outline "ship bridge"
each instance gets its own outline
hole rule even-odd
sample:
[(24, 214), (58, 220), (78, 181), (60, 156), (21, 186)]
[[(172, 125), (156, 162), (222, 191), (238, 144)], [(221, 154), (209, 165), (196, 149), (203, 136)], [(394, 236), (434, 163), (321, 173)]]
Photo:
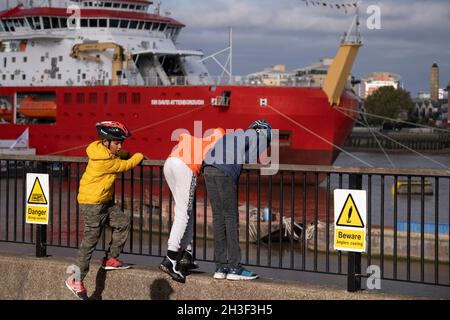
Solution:
[[(19, 86), (124, 84), (128, 83), (137, 85), (154, 84), (170, 85), (172, 77), (183, 77), (186, 84), (204, 84), (209, 75), (201, 60), (203, 53), (199, 51), (178, 49), (175, 43), (184, 24), (168, 16), (160, 15), (159, 1), (155, 6), (153, 1), (141, 0), (67, 1), (69, 0), (37, 1), (24, 1), (19, 5), (0, 12), (0, 63), (3, 63), (0, 78), (3, 86)], [(75, 46), (87, 44), (85, 43), (112, 44), (121, 47), (122, 59), (115, 59), (111, 50), (104, 49), (98, 50), (94, 49), (79, 55), (71, 55)], [(154, 5), (154, 11), (149, 10)]]

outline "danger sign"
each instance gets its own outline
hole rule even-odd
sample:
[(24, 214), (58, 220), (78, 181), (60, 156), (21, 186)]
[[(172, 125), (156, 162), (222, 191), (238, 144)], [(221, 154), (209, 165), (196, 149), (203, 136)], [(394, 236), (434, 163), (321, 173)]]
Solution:
[(27, 174), (26, 185), (27, 194), (26, 211), (26, 223), (31, 224), (48, 224), (49, 212), (49, 176), (46, 174)]
[(334, 191), (334, 211), (335, 221), (334, 244), (335, 251), (336, 250), (355, 252), (365, 252), (366, 244), (366, 191), (358, 190), (352, 190), (338, 189)]

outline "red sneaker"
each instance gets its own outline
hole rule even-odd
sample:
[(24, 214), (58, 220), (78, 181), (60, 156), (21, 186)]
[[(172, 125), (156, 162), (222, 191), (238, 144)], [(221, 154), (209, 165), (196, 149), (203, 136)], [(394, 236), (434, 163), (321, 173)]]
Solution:
[(125, 264), (121, 261), (115, 258), (110, 258), (108, 259), (104, 258), (102, 264), (102, 268), (106, 270), (118, 270), (129, 269), (131, 266)]
[(87, 292), (84, 286), (83, 282), (76, 282), (74, 278), (73, 277), (69, 277), (65, 282), (66, 285), (69, 290), (76, 296), (81, 300), (88, 300)]

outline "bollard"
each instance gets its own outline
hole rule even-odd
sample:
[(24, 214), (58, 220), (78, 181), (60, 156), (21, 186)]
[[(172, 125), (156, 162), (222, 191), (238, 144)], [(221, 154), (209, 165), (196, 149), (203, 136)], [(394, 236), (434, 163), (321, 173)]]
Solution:
[[(356, 292), (361, 290), (361, 253), (357, 252), (348, 252), (348, 263), (347, 286), (347, 292)], [(358, 174), (350, 174), (349, 177), (349, 189), (362, 190), (362, 175)]]

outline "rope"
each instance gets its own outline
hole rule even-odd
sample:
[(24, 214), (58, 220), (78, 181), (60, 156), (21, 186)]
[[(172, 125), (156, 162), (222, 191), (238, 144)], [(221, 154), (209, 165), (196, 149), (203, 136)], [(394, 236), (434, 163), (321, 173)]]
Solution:
[(268, 107), (269, 108), (289, 121), (318, 138), (337, 149), (353, 158), (367, 166), (373, 168), (373, 166), (367, 162), (354, 155), (347, 151), (330, 141), (329, 141), (313, 131), (307, 128), (291, 118), (280, 111), (279, 111), (269, 104)]
[[(450, 167), (421, 153), (407, 146), (388, 136), (383, 134), (380, 132), (375, 131), (376, 133), (389, 140), (412, 152), (422, 157), (427, 160), (439, 165), (440, 166), (445, 169), (450, 170)], [(338, 110), (340, 112), (348, 117), (353, 120), (359, 123), (360, 124), (364, 125), (365, 124), (356, 119), (351, 117), (343, 112)]]
[[(191, 113), (204, 109), (206, 105), (177, 115), (157, 122), (141, 127), (136, 129), (132, 129), (131, 131), (136, 133), (162, 124), (173, 120), (177, 118), (182, 117)], [(55, 155), (60, 154), (71, 151), (76, 150), (87, 147), (90, 144), (85, 144), (55, 152), (47, 154), (48, 155)]]
[[(282, 227), (284, 231), (284, 237), (286, 238), (290, 238), (292, 234), (294, 239), (294, 240), (299, 241), (301, 240), (301, 236), (296, 233), (295, 230), (296, 229), (292, 230), (292, 222), (291, 218), (289, 218), (283, 217), (282, 222)], [(257, 242), (258, 240), (258, 233), (257, 226), (258, 218), (257, 214), (252, 214), (249, 219), (250, 223), (249, 228), (249, 234), (250, 238), (253, 242)], [(303, 227), (294, 222), (293, 225), (297, 228), (303, 231)], [(256, 208), (249, 211), (253, 211), (257, 210)], [(276, 230), (271, 230), (274, 231), (278, 231)], [(279, 223), (278, 226), (280, 225)]]
[(336, 109), (339, 109), (347, 111), (353, 111), (364, 115), (365, 116), (387, 120), (410, 125), (423, 128), (432, 129), (436, 131), (440, 131), (446, 133), (450, 133), (450, 130), (449, 130), (442, 128), (437, 128), (429, 126), (411, 122), (396, 119), (378, 115), (373, 114), (365, 112), (365, 111), (358, 110), (358, 111), (351, 109), (343, 107), (338, 107), (337, 105)]

